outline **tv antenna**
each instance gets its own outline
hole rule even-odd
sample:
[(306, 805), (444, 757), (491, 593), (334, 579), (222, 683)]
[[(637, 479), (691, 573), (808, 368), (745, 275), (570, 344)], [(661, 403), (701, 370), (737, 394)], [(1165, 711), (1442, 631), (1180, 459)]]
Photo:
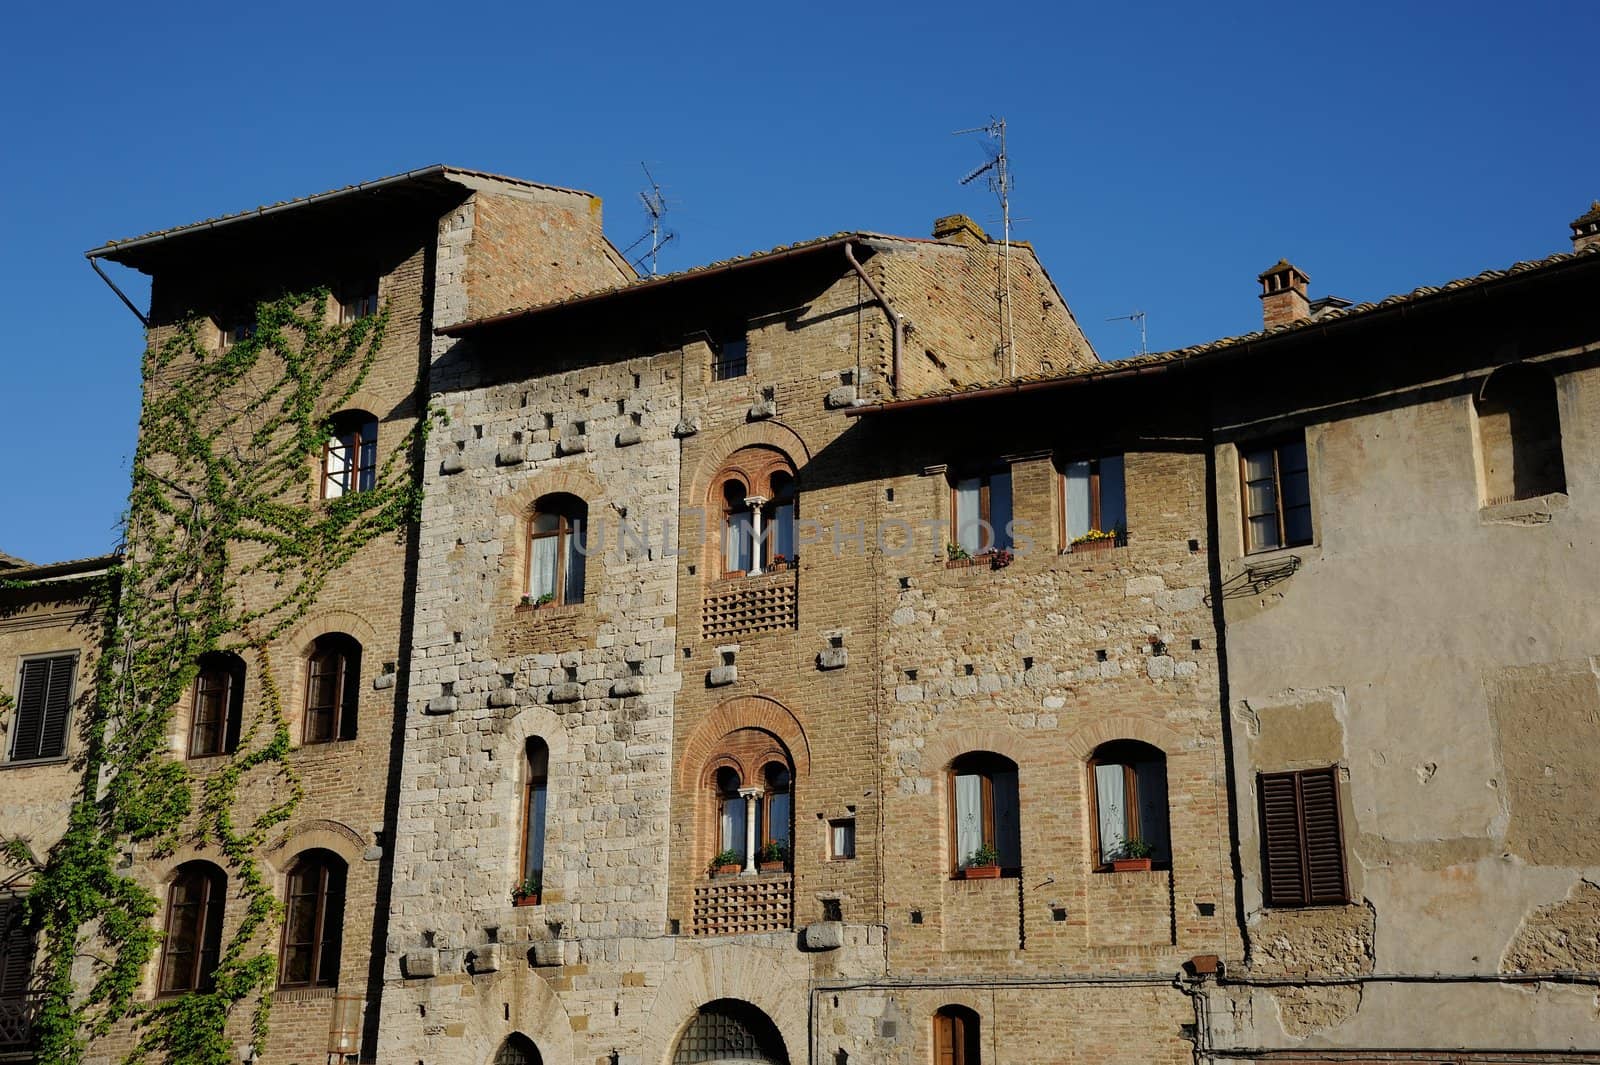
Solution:
[(1126, 315), (1109, 317), (1105, 321), (1136, 321), (1139, 327), (1140, 339), (1139, 355), (1144, 355), (1148, 353), (1146, 327), (1146, 312), (1139, 310), (1135, 310)]
[(648, 240), (650, 246), (631, 262), (634, 268), (643, 271), (648, 260), (648, 274), (653, 277), (657, 275), (659, 253), (664, 246), (676, 238), (679, 234), (664, 227), (663, 220), (668, 211), (668, 203), (661, 187), (655, 180), (645, 164), (641, 161), (641, 167), (650, 185), (649, 189), (639, 193), (639, 197), (650, 219), (649, 229), (622, 252), (625, 256)]
[(991, 117), (990, 122), (983, 126), (953, 131), (953, 135), (981, 134), (985, 139), (984, 147), (989, 159), (959, 179), (960, 185), (967, 185), (986, 175), (988, 187), (997, 195), (1000, 203), (1003, 234), (999, 284), (997, 292), (999, 314), (1001, 355), (1006, 359), (1009, 376), (1016, 376), (1010, 271), (1010, 238), (1011, 218), (1009, 208), (1009, 197), (1013, 184), (1007, 147), (1007, 125), (1005, 117)]

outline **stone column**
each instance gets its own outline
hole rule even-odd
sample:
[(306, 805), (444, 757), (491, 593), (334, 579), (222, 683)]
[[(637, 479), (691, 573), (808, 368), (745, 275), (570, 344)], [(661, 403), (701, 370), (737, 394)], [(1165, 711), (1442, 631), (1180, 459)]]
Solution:
[(757, 873), (756, 860), (755, 813), (757, 808), (756, 803), (764, 793), (760, 787), (742, 788), (738, 794), (745, 800), (745, 823), (746, 845), (745, 865), (740, 875), (753, 875)]
[(754, 576), (762, 574), (763, 532), (763, 516), (762, 509), (767, 501), (766, 497), (750, 496), (745, 499), (745, 504), (751, 509), (752, 529), (752, 561), (748, 574)]

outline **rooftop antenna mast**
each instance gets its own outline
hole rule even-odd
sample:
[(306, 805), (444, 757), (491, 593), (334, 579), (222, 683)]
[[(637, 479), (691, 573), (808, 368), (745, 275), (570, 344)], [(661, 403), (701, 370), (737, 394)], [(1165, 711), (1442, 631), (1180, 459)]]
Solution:
[(639, 197), (650, 219), (649, 231), (631, 244), (624, 254), (639, 246), (648, 238), (650, 247), (633, 261), (634, 268), (642, 270), (648, 260), (648, 274), (653, 277), (657, 275), (659, 253), (664, 246), (678, 236), (676, 232), (668, 230), (663, 226), (663, 220), (668, 211), (668, 204), (661, 187), (655, 180), (645, 164), (641, 161), (641, 167), (650, 185), (648, 190), (639, 193)]
[(1109, 317), (1105, 321), (1134, 321), (1138, 323), (1140, 334), (1140, 340), (1139, 355), (1144, 355), (1148, 353), (1146, 327), (1146, 312), (1139, 310), (1135, 310), (1126, 315)]
[(1000, 312), (1001, 352), (1006, 361), (1009, 376), (1016, 377), (1016, 363), (1010, 270), (1011, 254), (1009, 196), (1013, 185), (1007, 146), (1007, 123), (1005, 117), (991, 117), (990, 122), (983, 126), (954, 131), (953, 135), (982, 134), (987, 140), (988, 161), (971, 171), (960, 179), (960, 185), (967, 185), (987, 174), (987, 184), (1000, 201), (1003, 235), (999, 287), (997, 292)]

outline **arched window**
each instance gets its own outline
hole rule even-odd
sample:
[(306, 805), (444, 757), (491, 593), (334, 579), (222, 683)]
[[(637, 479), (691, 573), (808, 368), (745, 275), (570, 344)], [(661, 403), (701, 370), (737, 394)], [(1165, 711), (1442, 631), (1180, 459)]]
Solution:
[(717, 770), (715, 778), (719, 848), (720, 854), (735, 853), (742, 864), (746, 855), (747, 829), (746, 825), (748, 804), (740, 793), (742, 785), (739, 773), (731, 766), (723, 766)]
[(967, 1007), (956, 1005), (947, 1005), (936, 1011), (933, 1021), (934, 1065), (981, 1065), (979, 1014)]
[(375, 485), (377, 433), (377, 420), (365, 412), (353, 411), (336, 415), (329, 423), (329, 437), (324, 446), (321, 468), (321, 496), (325, 499), (336, 499), (352, 492), (371, 490)]
[(512, 1033), (500, 1046), (491, 1065), (542, 1065), (542, 1057), (533, 1041), (519, 1033)]
[(167, 904), (158, 991), (164, 995), (210, 989), (219, 957), (227, 881), (222, 870), (209, 862), (195, 861), (180, 866), (168, 889)]
[(782, 1037), (774, 1023), (761, 1011), (748, 1003), (733, 999), (720, 999), (702, 1006), (679, 1038), (672, 1060), (672, 1065), (697, 1065), (701, 1063), (750, 1062), (786, 1065), (789, 1060)]
[(526, 897), (537, 898), (541, 897), (544, 866), (549, 754), (547, 745), (542, 739), (535, 737), (528, 740), (525, 748), (522, 817), (523, 832), (522, 836), (521, 881), (518, 890)]
[(1475, 400), (1486, 506), (1566, 491), (1560, 422), (1554, 380), (1543, 368), (1517, 363), (1494, 371)]
[(787, 861), (791, 853), (792, 823), (792, 771), (783, 762), (768, 762), (763, 770), (762, 816), (759, 837), (762, 848), (762, 858), (767, 861), (782, 860)]
[(755, 575), (797, 560), (796, 532), (798, 497), (795, 471), (788, 458), (774, 448), (748, 446), (731, 455), (716, 478), (713, 503), (722, 516), (718, 543), (723, 576)]
[(346, 864), (329, 850), (308, 850), (296, 860), (288, 874), (279, 976), (279, 988), (338, 986), (346, 883)]
[(535, 605), (579, 603), (583, 601), (585, 580), (587, 505), (575, 496), (562, 493), (543, 496), (536, 502), (530, 528), (528, 599)]
[(1018, 875), (1021, 869), (1020, 816), (1018, 793), (1018, 771), (1015, 763), (999, 754), (975, 752), (961, 756), (952, 762), (950, 770), (950, 791), (952, 866), (957, 870), (998, 865), (1004, 875)]
[(308, 659), (306, 703), (303, 742), (309, 744), (352, 739), (356, 737), (361, 657), (361, 646), (346, 634), (332, 633), (318, 638)]
[(1089, 762), (1089, 784), (1091, 799), (1091, 838), (1096, 869), (1105, 870), (1118, 858), (1150, 858), (1154, 866), (1171, 863), (1165, 755), (1157, 748), (1139, 741), (1123, 740), (1106, 743), (1095, 750)]
[(188, 756), (197, 757), (230, 753), (236, 748), (239, 734), (245, 671), (245, 663), (234, 654), (212, 653), (201, 657), (193, 691)]

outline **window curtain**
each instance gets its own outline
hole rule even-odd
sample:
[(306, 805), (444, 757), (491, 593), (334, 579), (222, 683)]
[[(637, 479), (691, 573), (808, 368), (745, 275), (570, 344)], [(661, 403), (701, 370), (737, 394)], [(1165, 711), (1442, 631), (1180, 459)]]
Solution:
[(723, 800), (721, 819), (722, 850), (731, 850), (737, 853), (742, 861), (745, 855), (746, 826), (746, 802), (744, 798), (737, 796)]
[(956, 836), (957, 867), (965, 868), (972, 853), (983, 845), (982, 776), (975, 774), (963, 774), (955, 776)]
[(1119, 856), (1122, 848), (1127, 839), (1127, 815), (1124, 776), (1125, 768), (1121, 765), (1097, 765), (1095, 769), (1096, 793), (1098, 812), (1098, 830), (1101, 862), (1108, 862)]
[(786, 502), (778, 505), (773, 509), (770, 527), (770, 533), (773, 557), (780, 555), (789, 561), (795, 557), (795, 506), (793, 502)]
[(984, 549), (982, 528), (980, 524), (980, 504), (981, 478), (967, 478), (956, 482), (955, 542), (970, 555), (980, 554)]
[(544, 851), (547, 796), (547, 784), (541, 783), (535, 785), (531, 790), (528, 806), (528, 816), (524, 878), (542, 873), (544, 866)]
[(753, 532), (752, 518), (749, 510), (740, 510), (729, 514), (726, 520), (724, 535), (724, 551), (725, 567), (728, 572), (748, 572), (751, 568)]
[(571, 518), (569, 522), (569, 531), (565, 539), (565, 587), (562, 602), (571, 604), (582, 602), (584, 595), (586, 551), (585, 524), (583, 518)]
[(1065, 479), (1065, 508), (1067, 540), (1069, 544), (1074, 540), (1090, 531), (1091, 514), (1090, 489), (1090, 462), (1078, 461), (1066, 464)]
[[(528, 594), (536, 600), (546, 595), (555, 596), (557, 563), (560, 536), (555, 535), (538, 535), (532, 542)], [(557, 529), (559, 519), (552, 515), (540, 515), (535, 519), (534, 534), (539, 534)]]
[(1138, 762), (1134, 766), (1141, 838), (1153, 848), (1152, 858), (1159, 862), (1170, 861), (1166, 767), (1164, 761)]
[(995, 773), (992, 777), (992, 791), (996, 840), (995, 846), (999, 856), (999, 864), (1004, 868), (1019, 868), (1022, 864), (1020, 846), (1020, 817), (1017, 773), (1013, 771)]

